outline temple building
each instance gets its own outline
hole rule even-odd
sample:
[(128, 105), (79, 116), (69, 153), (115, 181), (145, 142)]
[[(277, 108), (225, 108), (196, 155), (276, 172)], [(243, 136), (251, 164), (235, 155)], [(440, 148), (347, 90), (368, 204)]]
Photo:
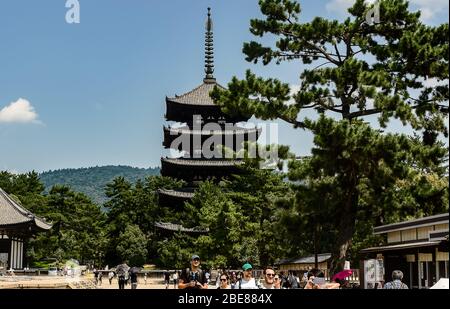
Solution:
[(426, 289), (431, 287), (435, 284), (442, 278), (449, 278), (449, 213), (446, 213), (382, 226), (374, 228), (374, 235), (383, 235), (385, 239), (385, 244), (375, 247), (363, 249), (361, 253), (365, 260), (361, 262), (363, 276), (360, 276), (361, 281), (361, 285), (368, 289), (373, 288), (378, 284), (391, 280), (391, 275), (394, 270), (401, 270), (404, 275), (403, 282), (407, 284), (409, 288), (420, 289)]
[[(181, 180), (187, 184), (180, 190), (168, 190), (162, 189), (158, 190), (160, 205), (166, 207), (177, 207), (192, 199), (199, 182), (207, 180), (218, 181), (239, 171), (238, 167), (244, 161), (232, 159), (232, 156), (225, 156), (223, 148), (237, 152), (243, 148), (244, 142), (256, 142), (262, 130), (256, 128), (251, 129), (240, 127), (238, 123), (247, 122), (250, 117), (235, 115), (231, 116), (223, 113), (220, 107), (215, 105), (209, 93), (216, 87), (224, 89), (214, 78), (214, 58), (213, 35), (213, 24), (209, 7), (206, 25), (205, 46), (205, 76), (202, 84), (191, 91), (179, 96), (166, 98), (166, 121), (178, 123), (176, 125), (164, 127), (164, 139), (163, 146), (167, 149), (172, 149), (183, 154), (182, 158), (162, 158), (161, 175)], [(162, 228), (165, 222), (156, 226)]]
[(26, 249), (24, 245), (24, 241), (34, 235), (35, 233), (49, 230), (53, 226), (39, 218), (13, 200), (9, 195), (0, 188), (0, 269), (23, 269), (25, 265), (25, 255)]

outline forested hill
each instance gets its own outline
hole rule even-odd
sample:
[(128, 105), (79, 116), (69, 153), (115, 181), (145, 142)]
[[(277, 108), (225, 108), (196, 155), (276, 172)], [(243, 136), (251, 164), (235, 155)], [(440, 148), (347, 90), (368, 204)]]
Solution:
[(66, 169), (44, 172), (39, 175), (46, 188), (47, 193), (53, 185), (68, 185), (72, 190), (83, 193), (90, 197), (94, 202), (100, 205), (107, 201), (107, 197), (105, 195), (105, 185), (117, 177), (121, 176), (134, 184), (139, 179), (143, 179), (148, 176), (155, 175), (159, 175), (161, 169), (157, 168), (151, 168), (145, 169), (126, 166), (105, 166), (103, 167), (97, 167), (74, 169)]

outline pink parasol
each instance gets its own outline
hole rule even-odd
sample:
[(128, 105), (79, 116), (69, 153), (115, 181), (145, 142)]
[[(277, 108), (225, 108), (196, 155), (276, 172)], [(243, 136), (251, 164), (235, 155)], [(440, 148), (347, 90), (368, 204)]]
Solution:
[(347, 277), (351, 276), (353, 272), (351, 271), (353, 270), (344, 270), (338, 273), (333, 276), (332, 281), (335, 281), (337, 279), (341, 280), (345, 280)]

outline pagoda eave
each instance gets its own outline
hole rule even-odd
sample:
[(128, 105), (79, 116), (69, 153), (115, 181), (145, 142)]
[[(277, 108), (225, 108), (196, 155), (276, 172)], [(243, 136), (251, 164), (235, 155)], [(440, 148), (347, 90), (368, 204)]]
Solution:
[[(166, 149), (175, 148), (180, 151), (186, 151), (192, 154), (194, 149), (201, 149), (207, 140), (214, 142), (215, 146), (224, 145), (236, 151), (242, 149), (244, 142), (256, 142), (261, 134), (262, 129), (249, 129), (239, 128), (232, 130), (216, 130), (212, 131), (206, 130), (192, 130), (184, 128), (177, 129), (164, 127), (164, 140), (163, 145)], [(176, 140), (181, 141), (174, 146)], [(189, 149), (181, 149), (185, 147), (189, 145)], [(197, 143), (196, 147), (193, 146)]]
[(161, 158), (161, 175), (165, 177), (170, 177), (183, 180), (190, 182), (200, 180), (205, 180), (215, 178), (219, 179), (239, 172), (239, 166), (243, 164), (243, 161), (237, 160), (225, 160), (203, 159), (177, 159)]
[(181, 232), (191, 234), (208, 234), (210, 229), (206, 228), (198, 228), (200, 227), (192, 228), (187, 228), (181, 225), (177, 224), (160, 222), (157, 222), (153, 225), (157, 228), (164, 231), (172, 233)]
[(241, 160), (228, 160), (224, 159), (220, 160), (216, 159), (189, 159), (179, 158), (175, 159), (171, 158), (162, 158), (162, 164), (182, 168), (186, 167), (191, 168), (223, 168), (236, 167), (245, 163)]
[(169, 207), (178, 207), (184, 205), (184, 203), (189, 201), (194, 197), (194, 193), (192, 188), (192, 192), (181, 191), (175, 190), (169, 190), (162, 189), (158, 190), (159, 201), (161, 205)]
[(198, 135), (210, 137), (216, 135), (246, 135), (255, 134), (260, 135), (262, 128), (254, 128), (248, 129), (246, 128), (234, 127), (230, 129), (226, 128), (225, 130), (192, 130), (187, 127), (179, 128), (171, 128), (164, 126), (164, 131), (165, 135), (173, 136), (177, 137), (181, 135)]
[(201, 115), (204, 120), (209, 119), (216, 121), (217, 120), (224, 120), (229, 123), (233, 123), (249, 121), (250, 117), (240, 116), (228, 116), (224, 114), (219, 106), (212, 104), (188, 104), (172, 101), (174, 100), (170, 98), (166, 98), (166, 113), (165, 117), (167, 121), (172, 121), (184, 123), (192, 123), (194, 116)]

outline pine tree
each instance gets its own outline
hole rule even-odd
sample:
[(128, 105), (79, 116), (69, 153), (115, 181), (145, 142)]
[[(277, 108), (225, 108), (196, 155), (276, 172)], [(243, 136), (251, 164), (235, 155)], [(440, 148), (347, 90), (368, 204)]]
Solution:
[[(449, 32), (447, 23), (435, 27), (422, 24), (419, 13), (409, 12), (407, 0), (378, 0), (381, 21), (368, 22), (366, 17), (373, 6), (366, 4), (364, 0), (357, 0), (349, 10), (350, 16), (343, 22), (316, 17), (311, 22), (299, 23), (300, 5), (294, 0), (260, 0), (259, 4), (265, 19), (252, 19), (250, 31), (256, 36), (274, 35), (277, 39), (274, 47), (266, 47), (257, 42), (245, 43), (243, 49), (247, 61), (265, 64), (299, 60), (309, 67), (300, 74), (300, 91), (290, 96), (290, 85), (273, 78), (263, 79), (248, 71), (244, 81), (233, 77), (226, 90), (215, 88), (211, 95), (224, 112), (231, 114), (240, 113), (265, 119), (282, 119), (295, 127), (314, 132), (315, 144), (311, 160), (291, 163), (290, 173), (291, 179), (305, 181), (310, 185), (308, 192), (315, 194), (331, 183), (332, 187), (331, 196), (324, 199), (320, 216), (316, 216), (333, 223), (336, 233), (336, 241), (333, 250), (332, 271), (341, 270), (359, 222), (387, 222), (404, 214), (413, 213), (407, 199), (416, 201), (416, 208), (430, 207), (415, 215), (428, 214), (449, 207), (442, 197), (448, 195), (448, 184), (436, 189), (436, 178), (445, 177), (441, 165), (449, 155), (438, 138), (440, 133), (448, 137), (446, 122), (449, 108), (448, 61)], [(377, 115), (380, 127), (384, 128), (395, 118), (423, 135), (421, 142), (399, 135), (388, 135), (362, 122), (370, 115)], [(303, 111), (314, 109), (321, 117), (316, 122), (303, 117)], [(421, 179), (427, 189), (413, 188), (414, 178)]]

